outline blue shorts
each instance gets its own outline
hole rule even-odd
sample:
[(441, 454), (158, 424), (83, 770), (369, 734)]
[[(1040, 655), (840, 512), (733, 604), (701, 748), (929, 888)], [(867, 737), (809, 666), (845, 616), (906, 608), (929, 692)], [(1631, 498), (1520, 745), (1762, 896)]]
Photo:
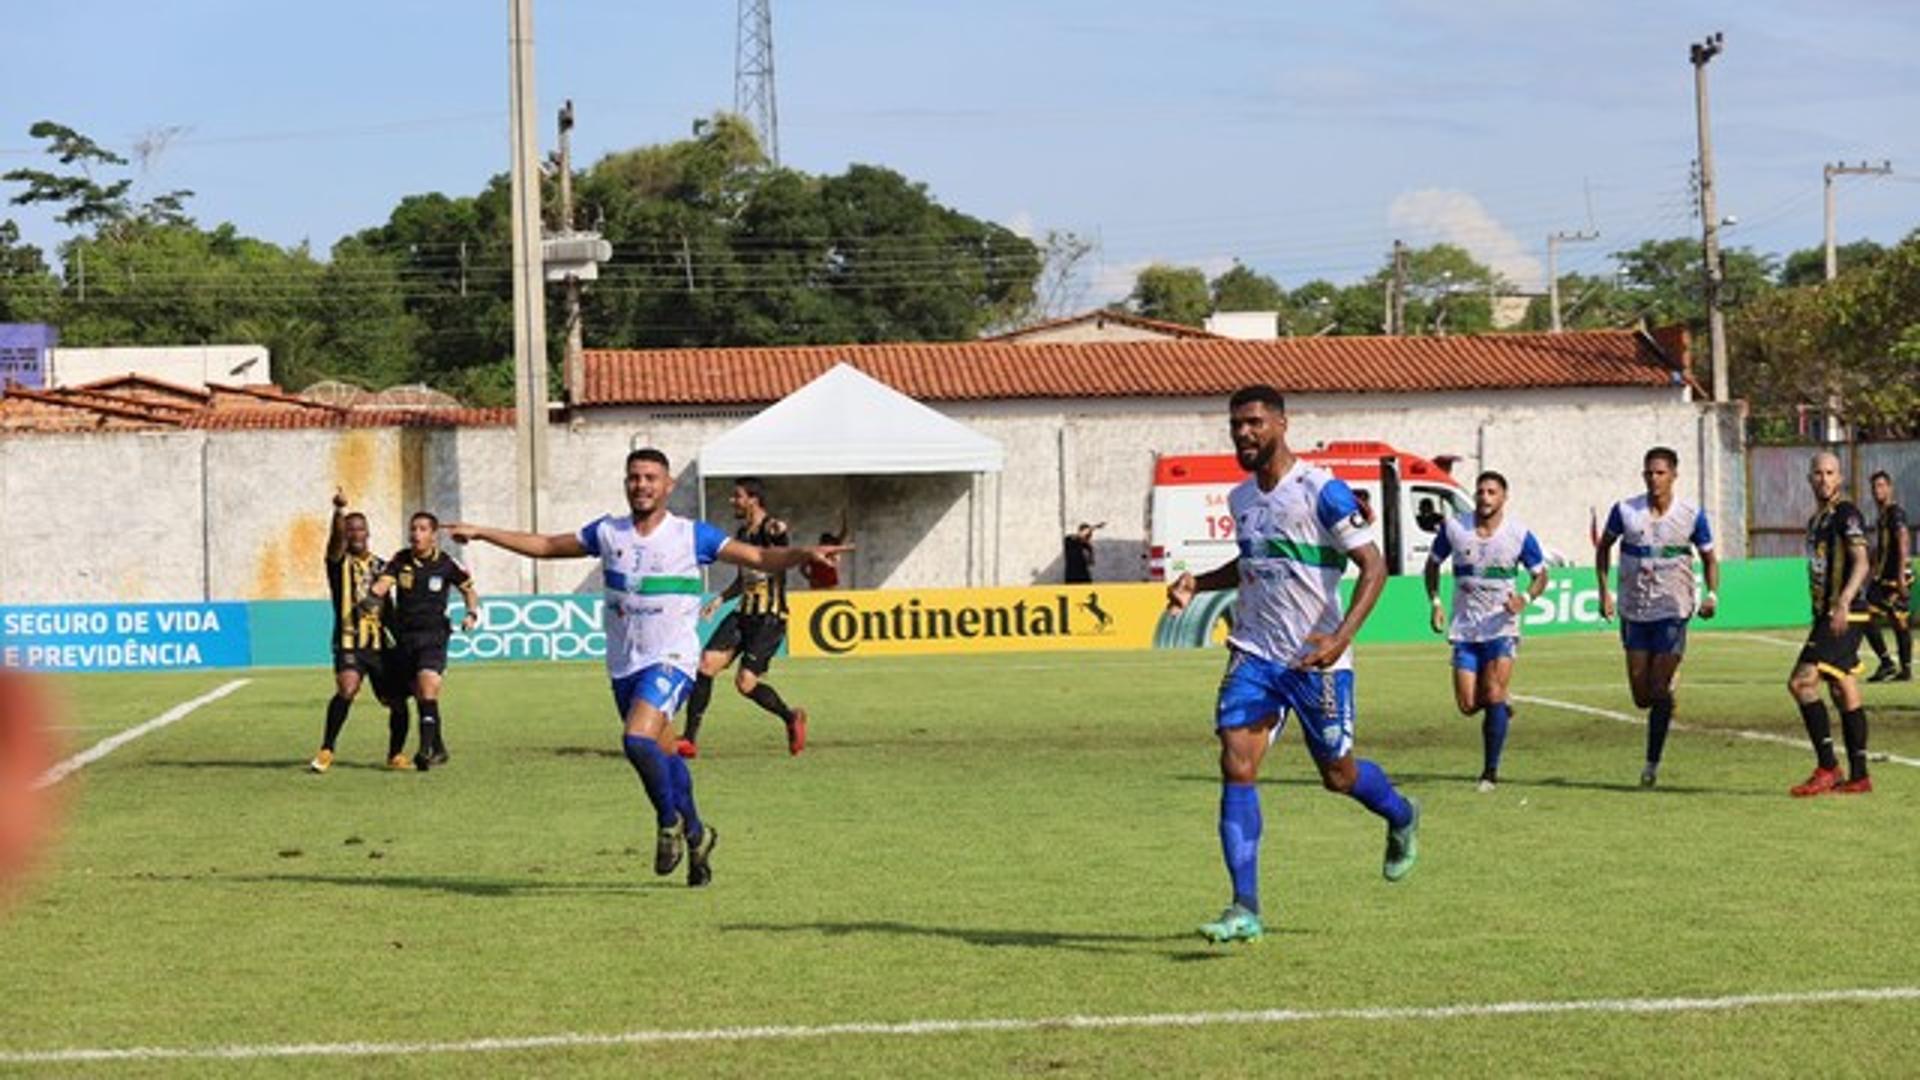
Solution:
[(1453, 642), (1452, 667), (1470, 673), (1477, 673), (1484, 667), (1497, 660), (1514, 658), (1517, 654), (1519, 639), (1513, 635), (1476, 642)]
[(1306, 747), (1317, 762), (1330, 763), (1352, 752), (1355, 716), (1353, 671), (1298, 670), (1233, 649), (1229, 664), (1220, 686), (1216, 709), (1216, 731), (1254, 726), (1273, 716), (1278, 718), (1273, 734), (1277, 738), (1289, 711), (1298, 716)]
[(1621, 622), (1621, 638), (1624, 648), (1629, 651), (1657, 654), (1683, 655), (1686, 647), (1688, 619), (1676, 618), (1645, 621), (1632, 621), (1623, 618)]
[(684, 702), (694, 682), (692, 676), (670, 665), (655, 664), (623, 677), (613, 679), (611, 685), (614, 698), (621, 720), (627, 721), (636, 698), (654, 707), (670, 719)]

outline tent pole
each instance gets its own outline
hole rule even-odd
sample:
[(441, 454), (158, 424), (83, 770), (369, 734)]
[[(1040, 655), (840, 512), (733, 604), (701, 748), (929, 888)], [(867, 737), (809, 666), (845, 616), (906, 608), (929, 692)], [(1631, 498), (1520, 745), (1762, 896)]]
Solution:
[[(705, 477), (697, 457), (693, 463), (693, 471), (696, 488), (697, 506), (697, 522), (707, 522), (708, 503), (705, 485)], [(703, 591), (707, 585), (707, 567), (703, 566), (701, 572)]]

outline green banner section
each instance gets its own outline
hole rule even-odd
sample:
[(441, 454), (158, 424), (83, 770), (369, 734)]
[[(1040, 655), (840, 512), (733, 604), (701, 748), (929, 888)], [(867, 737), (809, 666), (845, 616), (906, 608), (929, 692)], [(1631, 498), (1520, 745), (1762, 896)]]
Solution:
[[(1811, 621), (1805, 563), (1797, 559), (1764, 559), (1722, 564), (1717, 617), (1697, 624), (1704, 628), (1738, 629), (1805, 625)], [(1592, 567), (1566, 567), (1549, 570), (1549, 586), (1522, 616), (1522, 633), (1527, 637), (1616, 629), (1600, 619), (1597, 581)], [(1417, 574), (1389, 579), (1378, 604), (1359, 634), (1359, 643), (1408, 643), (1434, 641), (1442, 637), (1432, 632), (1424, 582)], [(1235, 594), (1230, 591), (1199, 596), (1183, 614), (1164, 616), (1153, 640), (1156, 648), (1204, 647), (1222, 641), (1232, 618)], [(1450, 609), (1453, 589), (1452, 578), (1442, 575), (1441, 596)], [(1342, 584), (1344, 594), (1351, 597), (1352, 579)]]

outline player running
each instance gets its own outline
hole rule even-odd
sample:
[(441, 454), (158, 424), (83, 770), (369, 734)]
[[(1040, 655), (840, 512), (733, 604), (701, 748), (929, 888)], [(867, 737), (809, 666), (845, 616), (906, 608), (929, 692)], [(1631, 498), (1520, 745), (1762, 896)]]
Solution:
[(693, 684), (699, 649), (700, 567), (718, 561), (770, 573), (781, 572), (811, 560), (832, 560), (844, 547), (762, 548), (731, 538), (714, 526), (674, 515), (665, 508), (673, 485), (668, 457), (656, 448), (633, 450), (626, 459), (625, 488), (630, 515), (602, 516), (574, 533), (543, 535), (465, 524), (449, 525), (450, 536), (462, 542), (480, 540), (532, 558), (599, 557), (605, 586), (604, 627), (607, 643), (606, 661), (616, 707), (624, 725), (623, 749), (654, 808), (658, 828), (654, 870), (661, 875), (671, 873), (687, 853), (689, 887), (705, 886), (712, 878), (710, 861), (718, 830), (702, 821), (696, 808), (690, 771), (684, 759), (662, 750), (672, 737), (672, 718)]
[(1613, 545), (1621, 545), (1619, 616), (1629, 684), (1636, 707), (1648, 711), (1646, 761), (1639, 781), (1643, 787), (1654, 787), (1674, 709), (1674, 678), (1684, 655), (1688, 622), (1696, 610), (1693, 557), (1696, 550), (1703, 563), (1707, 592), (1696, 609), (1703, 619), (1716, 613), (1719, 567), (1707, 514), (1696, 505), (1673, 494), (1679, 455), (1667, 447), (1654, 447), (1644, 454), (1642, 476), (1647, 493), (1614, 504), (1595, 550), (1601, 617), (1611, 622), (1616, 610), (1609, 582)]
[(396, 686), (404, 686), (416, 699), (419, 717), (419, 738), (412, 765), (419, 772), (448, 763), (449, 757), (443, 734), (439, 702), (447, 661), (447, 648), (452, 632), (446, 613), (451, 588), (461, 591), (466, 610), (460, 629), (467, 633), (479, 625), (480, 602), (466, 568), (438, 547), (439, 521), (435, 515), (419, 510), (409, 520), (410, 546), (390, 559), (371, 591), (377, 599), (392, 595), (392, 645), (383, 659)]
[[(1474, 510), (1445, 520), (1436, 536), (1424, 573), (1434, 633), (1447, 632), (1452, 645), (1453, 680), (1457, 707), (1463, 716), (1482, 711), (1483, 769), (1476, 788), (1482, 793), (1494, 792), (1511, 717), (1508, 688), (1519, 643), (1521, 613), (1549, 585), (1545, 559), (1536, 537), (1522, 524), (1504, 515), (1509, 488), (1503, 474), (1486, 470), (1476, 480)], [(1440, 567), (1451, 559), (1455, 587), (1450, 624), (1439, 595)], [(1531, 579), (1525, 594), (1516, 589), (1515, 581), (1524, 572)]]
[[(1383, 591), (1387, 567), (1361, 510), (1346, 483), (1296, 457), (1284, 441), (1287, 423), (1282, 394), (1271, 386), (1247, 386), (1230, 399), (1230, 430), (1240, 466), (1253, 474), (1228, 496), (1241, 551), (1237, 559), (1199, 576), (1184, 573), (1168, 587), (1169, 608), (1182, 611), (1196, 592), (1238, 588), (1236, 616), (1228, 642), (1230, 657), (1217, 699), (1215, 722), (1223, 784), (1218, 829), (1234, 899), (1217, 920), (1200, 926), (1199, 933), (1212, 942), (1259, 939), (1263, 934), (1258, 891), (1258, 858), (1263, 819), (1256, 784), (1262, 759), (1290, 711), (1298, 717), (1304, 742), (1328, 790), (1348, 795), (1388, 822), (1384, 877), (1397, 882), (1413, 871), (1420, 805), (1399, 793), (1379, 765), (1353, 757), (1354, 693), (1351, 641)], [(1343, 616), (1338, 583), (1349, 560), (1360, 568), (1351, 608)]]
[[(1788, 683), (1816, 753), (1816, 768), (1806, 781), (1789, 789), (1794, 797), (1872, 792), (1867, 763), (1867, 718), (1856, 676), (1861, 667), (1858, 654), (1862, 630), (1870, 618), (1865, 597), (1870, 565), (1864, 518), (1856, 506), (1842, 497), (1839, 459), (1825, 451), (1812, 456), (1808, 480), (1818, 506), (1807, 527), (1806, 541), (1813, 623)], [(1830, 718), (1820, 693), (1823, 680), (1841, 714), (1842, 729), (1850, 774), (1843, 782), (1833, 750)]]
[(343, 491), (335, 490), (325, 563), (333, 613), (331, 641), (336, 690), (327, 707), (322, 745), (307, 767), (311, 773), (324, 774), (332, 766), (338, 737), (345, 724), (352, 703), (363, 684), (370, 685), (377, 700), (388, 707), (390, 740), (387, 758), (390, 768), (412, 768), (403, 753), (408, 726), (405, 692), (392, 692), (381, 665), (384, 631), (381, 605), (362, 606), (386, 564), (370, 550), (368, 521), (363, 513), (346, 511), (348, 502)]
[[(740, 662), (733, 685), (742, 694), (784, 723), (790, 755), (800, 754), (806, 744), (808, 715), (804, 708), (790, 708), (770, 684), (762, 681), (786, 634), (788, 610), (786, 572), (767, 573), (741, 566), (731, 584), (700, 611), (703, 620), (727, 600), (738, 598), (737, 606), (721, 622), (706, 645), (688, 702), (683, 736), (675, 748), (680, 757), (696, 757), (699, 730), (711, 698), (713, 679), (738, 657)], [(736, 520), (741, 522), (734, 538), (745, 544), (762, 548), (788, 547), (791, 538), (787, 524), (768, 513), (763, 482), (750, 476), (735, 482), (730, 501)]]
[[(1909, 568), (1911, 551), (1908, 519), (1895, 499), (1891, 476), (1885, 471), (1875, 471), (1870, 478), (1871, 491), (1878, 510), (1875, 527), (1871, 577), (1866, 591), (1871, 620), (1866, 629), (1866, 637), (1878, 660), (1878, 667), (1868, 682), (1912, 681), (1912, 637), (1910, 625), (1910, 598), (1912, 574)], [(1889, 656), (1880, 625), (1883, 621), (1892, 624), (1898, 652), (1897, 666)]]

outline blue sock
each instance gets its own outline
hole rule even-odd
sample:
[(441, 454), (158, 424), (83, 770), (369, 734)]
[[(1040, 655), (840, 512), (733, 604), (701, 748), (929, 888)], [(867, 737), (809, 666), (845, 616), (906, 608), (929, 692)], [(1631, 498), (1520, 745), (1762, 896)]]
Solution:
[(623, 748), (626, 756), (638, 775), (650, 801), (654, 806), (659, 826), (663, 828), (671, 826), (679, 814), (675, 806), (674, 787), (666, 756), (662, 754), (655, 740), (642, 736), (628, 734), (623, 737)]
[(1223, 857), (1232, 880), (1235, 903), (1257, 914), (1259, 910), (1258, 889), (1258, 855), (1263, 822), (1258, 792), (1254, 784), (1224, 783), (1220, 805), (1219, 830)]
[(1649, 710), (1646, 759), (1649, 764), (1658, 764), (1661, 760), (1664, 746), (1672, 718), (1674, 706), (1671, 698), (1655, 701)]
[(703, 831), (703, 826), (695, 805), (690, 770), (685, 760), (675, 754), (663, 754), (673, 784), (675, 809), (685, 822), (686, 836), (691, 840), (697, 839)]
[(1489, 773), (1497, 771), (1508, 732), (1510, 719), (1510, 706), (1504, 702), (1487, 705), (1485, 709), (1482, 724), (1484, 760), (1484, 770)]
[(1384, 770), (1369, 760), (1357, 760), (1357, 778), (1349, 795), (1371, 811), (1387, 820), (1393, 828), (1402, 828), (1411, 821), (1412, 813), (1410, 805), (1394, 787)]

